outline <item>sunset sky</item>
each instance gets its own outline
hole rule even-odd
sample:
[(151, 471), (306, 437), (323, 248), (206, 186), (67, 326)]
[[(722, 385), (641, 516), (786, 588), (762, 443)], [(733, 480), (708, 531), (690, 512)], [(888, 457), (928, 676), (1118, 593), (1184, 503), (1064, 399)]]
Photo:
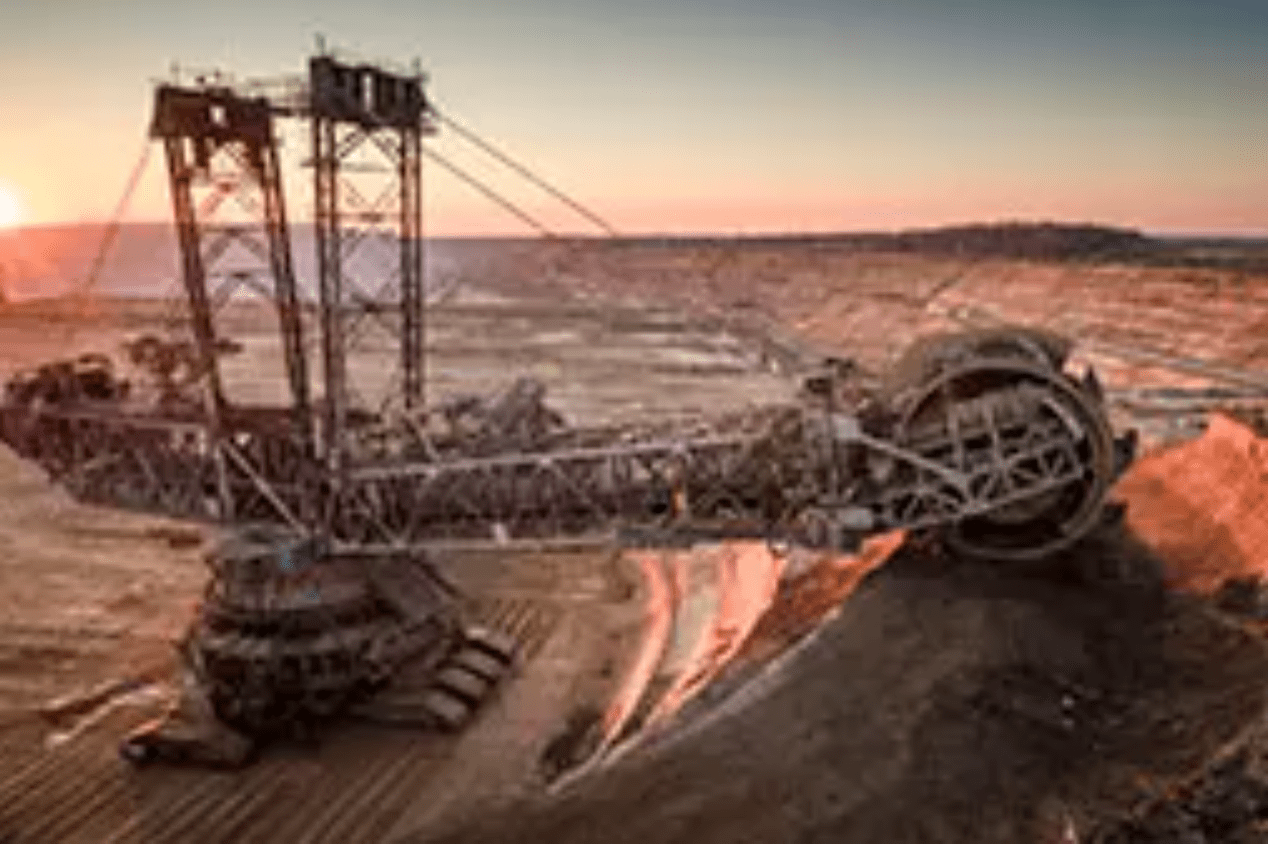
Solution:
[[(76, 222), (108, 219), (145, 141), (152, 82), (180, 65), (225, 68), (240, 77), (301, 73), (319, 32), (332, 44), (371, 58), (421, 61), (437, 103), (626, 231), (739, 233), (900, 228), (979, 220), (1048, 219), (1122, 224), (1162, 232), (1268, 234), (1268, 4), (1260, 0), (513, 0), (399, 0), (180, 3), (173, 0), (0, 0), (0, 192), (16, 196), (26, 222)], [(428, 171), (427, 221), (434, 233), (529, 232), (503, 212), (432, 166)], [(161, 156), (155, 153), (127, 218), (158, 221), (169, 216)], [(304, 218), (308, 174), (287, 173), (292, 217)], [(511, 176), (487, 172), (491, 185), (526, 204), (533, 195)], [(297, 161), (304, 153), (300, 135), (291, 134), (284, 154)], [(552, 224), (585, 232), (584, 223), (555, 214)], [(462, 154), (454, 138), (441, 136), (436, 149)]]

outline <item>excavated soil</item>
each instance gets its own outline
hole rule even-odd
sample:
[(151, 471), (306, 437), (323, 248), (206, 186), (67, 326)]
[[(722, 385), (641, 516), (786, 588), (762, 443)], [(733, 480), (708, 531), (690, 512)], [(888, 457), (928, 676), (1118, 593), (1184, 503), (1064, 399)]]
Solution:
[(950, 558), (936, 546), (909, 540), (869, 576), (812, 636), (712, 710), (657, 738), (606, 771), (551, 797), (466, 824), (447, 836), (416, 838), (436, 842), (810, 842), (986, 842), (1061, 841), (1069, 829), (1082, 833), (1167, 791), (1240, 735), (1265, 708), (1268, 655), (1260, 638), (1221, 618), (1198, 600), (1165, 590), (1157, 559), (1120, 526), (1109, 525), (1037, 576)]
[[(137, 778), (112, 755), (119, 734), (155, 710), (151, 691), (170, 673), (170, 647), (203, 583), (196, 533), (187, 526), (73, 504), (6, 452), (0, 458), (0, 833), (6, 841), (725, 842), (1268, 842), (1268, 720), (1265, 715), (1268, 447), (1250, 428), (1208, 411), (1217, 398), (1261, 411), (1268, 287), (1264, 277), (1226, 271), (930, 259), (783, 246), (730, 253), (650, 248), (580, 260), (518, 253), (515, 274), (485, 266), (484, 288), (526, 295), (522, 274), (546, 277), (545, 300), (457, 302), (435, 326), (432, 383), (441, 391), (496, 387), (513, 371), (545, 380), (573, 419), (597, 422), (739, 406), (789, 394), (785, 377), (830, 350), (879, 368), (917, 331), (1016, 319), (1074, 333), (1104, 377), (1116, 422), (1141, 427), (1153, 449), (1117, 485), (1122, 517), (1040, 572), (955, 560), (923, 537), (882, 536), (857, 556), (787, 560), (772, 605), (738, 643), (719, 628), (684, 623), (726, 579), (696, 558), (655, 577), (596, 554), (453, 560), (491, 618), (533, 627), (532, 659), (488, 714), (459, 740), (349, 729), (318, 748), (289, 748), (242, 775), (150, 771)], [(55, 315), (27, 307), (0, 322), (0, 370), (77, 349), (108, 348), (152, 317), (105, 308), (93, 331), (71, 330)], [(710, 685), (653, 720), (634, 699), (633, 742), (574, 770), (599, 745), (607, 707), (652, 644), (664, 652), (642, 672), (648, 689), (684, 686), (665, 666), (707, 667)], [(236, 366), (244, 372), (275, 354), (268, 334), (251, 335)], [(699, 660), (719, 639), (726, 639), (725, 664)], [(71, 694), (70, 709), (48, 705)]]
[(587, 841), (1094, 842), (1105, 844), (1244, 842), (1268, 840), (1268, 649), (1268, 593), (1261, 584), (1268, 567), (1263, 499), (1268, 490), (1268, 444), (1246, 426), (1217, 415), (1202, 438), (1144, 457), (1118, 484), (1105, 527), (1071, 551), (1030, 573), (952, 558), (937, 544), (888, 536), (869, 545), (858, 557), (820, 559), (788, 579), (710, 699), (616, 765), (571, 788), (439, 836), (413, 839), (440, 842)]

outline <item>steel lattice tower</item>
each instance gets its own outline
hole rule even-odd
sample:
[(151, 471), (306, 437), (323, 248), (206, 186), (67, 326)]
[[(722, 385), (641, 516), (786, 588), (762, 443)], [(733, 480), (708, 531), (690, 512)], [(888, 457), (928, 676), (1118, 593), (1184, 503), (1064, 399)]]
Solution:
[[(343, 465), (351, 396), (348, 358), (358, 330), (367, 322), (379, 323), (398, 337), (402, 403), (407, 410), (421, 406), (424, 396), (423, 341), (424, 309), (421, 191), (421, 139), (431, 130), (421, 74), (397, 74), (372, 65), (350, 65), (324, 55), (309, 60), (309, 94), (314, 176), (314, 216), (317, 244), (325, 387), (323, 438), (327, 466), (335, 470)], [(375, 279), (356, 276), (348, 267), (354, 252), (375, 237), (394, 243), (397, 266)], [(373, 174), (379, 176), (373, 195), (362, 187)], [(365, 163), (366, 153), (377, 158), (380, 166)], [(362, 159), (353, 167), (352, 157), (360, 152)]]
[[(156, 91), (151, 136), (164, 142), (190, 324), (206, 406), (206, 429), (216, 464), (220, 518), (235, 518), (245, 495), (265, 499), (274, 510), (317, 529), (326, 524), (348, 462), (350, 430), (358, 419), (377, 418), (392, 401), (412, 412), (424, 402), (424, 300), (421, 183), (422, 137), (433, 132), (420, 73), (397, 73), (376, 65), (347, 63), (326, 54), (310, 59), (307, 84), (267, 96), (250, 93), (251, 85), (231, 86), (217, 78), (191, 86), (163, 84)], [(276, 309), (289, 394), (290, 434), (259, 436), (259, 418), (249, 425), (254, 434), (243, 436), (242, 418), (268, 409), (245, 407), (227, 394), (225, 374), (219, 361), (228, 332), (219, 330), (226, 306), (247, 292), (263, 296)], [(301, 295), (293, 263), (274, 119), (299, 118), (309, 122), (314, 179), (313, 218), (317, 261), (315, 290)], [(357, 344), (374, 330), (389, 335), (399, 380), (382, 390), (376, 407), (350, 372), (349, 357), (355, 351), (376, 352)], [(322, 388), (315, 399), (309, 377), (303, 311), (316, 309), (322, 361)], [(261, 462), (277, 459), (274, 436), (295, 443), (281, 450), (301, 456), (287, 489), (269, 483)]]
[[(275, 106), (263, 97), (246, 97), (225, 86), (214, 84), (189, 87), (162, 85), (157, 88), (150, 135), (164, 143), (190, 321), (203, 381), (209, 432), (219, 464), (221, 509), (224, 516), (233, 516), (233, 497), (225, 487), (226, 416), (230, 410), (219, 360), (224, 335), (216, 330), (219, 314), (239, 292), (255, 293), (271, 301), (276, 309), (289, 389), (292, 423), (304, 454), (313, 452), (312, 410), (301, 319), (273, 120)], [(227, 221), (226, 202), (232, 199), (241, 213), (236, 221)], [(231, 255), (238, 256), (238, 263), (231, 267)]]

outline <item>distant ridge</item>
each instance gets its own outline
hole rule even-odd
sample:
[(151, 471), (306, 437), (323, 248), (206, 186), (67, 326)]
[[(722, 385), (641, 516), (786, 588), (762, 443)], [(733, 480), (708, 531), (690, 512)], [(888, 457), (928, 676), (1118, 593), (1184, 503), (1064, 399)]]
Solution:
[(976, 256), (1008, 257), (1041, 260), (1097, 260), (1138, 258), (1156, 249), (1156, 241), (1133, 229), (1084, 224), (1005, 222), (989, 224), (971, 224), (872, 236), (876, 245), (884, 245), (899, 251)]
[[(1114, 262), (1175, 266), (1193, 266), (1268, 271), (1268, 240), (1243, 238), (1149, 236), (1135, 229), (1087, 223), (1004, 221), (889, 232), (781, 233), (728, 236), (691, 234), (634, 236), (616, 239), (588, 237), (577, 239), (613, 248), (676, 248), (706, 245), (740, 249), (787, 246), (893, 252), (967, 259), (994, 258), (1062, 262)], [(41, 225), (0, 232), (0, 301), (59, 296), (79, 290), (86, 280), (106, 228), (102, 223)], [(177, 291), (179, 261), (174, 228), (166, 222), (123, 223), (98, 280), (96, 292), (112, 296), (149, 297), (169, 295)], [(426, 253), (429, 277), (444, 277), (468, 269), (470, 262), (511, 247), (521, 247), (542, 240), (534, 236), (445, 236), (428, 238)], [(315, 275), (313, 225), (298, 222), (291, 226), (295, 267), (302, 284), (311, 282)]]

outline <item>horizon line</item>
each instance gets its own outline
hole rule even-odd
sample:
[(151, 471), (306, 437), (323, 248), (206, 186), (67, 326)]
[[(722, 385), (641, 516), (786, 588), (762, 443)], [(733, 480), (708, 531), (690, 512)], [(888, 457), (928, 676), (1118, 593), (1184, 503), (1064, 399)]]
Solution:
[[(1222, 239), (1268, 239), (1268, 224), (1262, 229), (1241, 229), (1161, 228), (1155, 229), (1090, 220), (1064, 220), (1029, 218), (997, 218), (890, 228), (775, 229), (727, 231), (711, 230), (672, 230), (619, 232), (615, 235), (570, 231), (562, 231), (548, 235), (520, 232), (497, 231), (475, 232), (438, 232), (424, 235), (424, 239), (476, 240), (481, 239), (534, 241), (554, 239), (620, 240), (682, 240), (697, 239), (744, 240), (850, 237), (855, 236), (912, 234), (977, 227), (1031, 226), (1090, 227), (1136, 233), (1157, 238)], [(13, 233), (50, 229), (121, 227), (175, 227), (175, 222), (165, 219), (131, 220), (115, 223), (106, 220), (52, 221), (19, 224), (0, 229), (0, 238)], [(307, 220), (291, 220), (290, 227), (313, 227), (314, 222)]]

